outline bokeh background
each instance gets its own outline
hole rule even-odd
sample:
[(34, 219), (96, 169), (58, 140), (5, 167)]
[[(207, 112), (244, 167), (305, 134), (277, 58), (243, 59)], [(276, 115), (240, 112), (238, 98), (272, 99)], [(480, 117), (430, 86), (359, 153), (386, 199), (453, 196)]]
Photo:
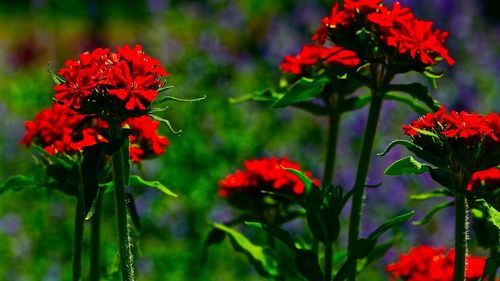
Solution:
[[(175, 136), (166, 128), (160, 129), (171, 141), (165, 156), (145, 163), (145, 178), (162, 180), (179, 195), (178, 199), (166, 198), (154, 190), (133, 190), (143, 227), (140, 237), (139, 280), (261, 280), (242, 254), (234, 253), (228, 241), (210, 249), (207, 264), (200, 264), (203, 240), (210, 229), (209, 221), (223, 222), (231, 219), (236, 213), (217, 196), (217, 181), (239, 168), (245, 159), (271, 155), (288, 156), (321, 178), (327, 121), (293, 108), (275, 110), (268, 104), (247, 103), (232, 105), (227, 100), (260, 89), (277, 86), (280, 74), (278, 66), (284, 55), (298, 52), (303, 44), (308, 42), (323, 16), (329, 14), (333, 0), (207, 0), (203, 1), (157, 0), (129, 1), (119, 0), (0, 0), (0, 183), (15, 174), (29, 174), (34, 170), (32, 151), (18, 145), (24, 133), (24, 120), (32, 119), (39, 110), (51, 106), (52, 83), (46, 68), (57, 70), (68, 59), (77, 57), (80, 52), (98, 47), (112, 47), (125, 44), (142, 44), (146, 52), (159, 60), (171, 74), (167, 81), (176, 87), (169, 93), (184, 98), (207, 96), (205, 101), (193, 104), (173, 103), (162, 116), (172, 121), (175, 128), (184, 130), (180, 136)], [(435, 20), (435, 26), (450, 32), (447, 45), (457, 64), (453, 67), (440, 66), (445, 74), (431, 94), (450, 109), (466, 109), (481, 112), (499, 111), (500, 43), (500, 13), (495, 0), (402, 0), (403, 4), (411, 6), (418, 17)], [(0, 195), (0, 280), (70, 280), (71, 258), (73, 199), (55, 192), (25, 189), (19, 192), (10, 191)], [(425, 176), (393, 178), (383, 176), (383, 171), (391, 162), (405, 155), (405, 151), (395, 150), (383, 158), (374, 155), (369, 184), (383, 183), (382, 187), (367, 190), (363, 233), (369, 233), (386, 219), (405, 210), (416, 209), (416, 219), (421, 218), (437, 200), (418, 204), (407, 199), (409, 194), (430, 190), (436, 186)], [(361, 280), (387, 280), (382, 267), (413, 245), (424, 243), (436, 246), (452, 247), (452, 211), (444, 211), (424, 228), (408, 224), (387, 236), (398, 235), (402, 238), (386, 256), (361, 276)], [(367, 112), (363, 110), (348, 115), (344, 118), (340, 137), (337, 182), (347, 189), (351, 188)], [(408, 107), (388, 101), (384, 106), (375, 151), (379, 152), (392, 140), (402, 138), (401, 125), (417, 117)], [(111, 198), (106, 198), (103, 222), (103, 261), (109, 273), (117, 264), (114, 219)], [(299, 219), (286, 226), (297, 236), (306, 231)], [(398, 79), (411, 81), (420, 80), (431, 85), (417, 75), (409, 74)], [(472, 254), (485, 254), (472, 240)]]

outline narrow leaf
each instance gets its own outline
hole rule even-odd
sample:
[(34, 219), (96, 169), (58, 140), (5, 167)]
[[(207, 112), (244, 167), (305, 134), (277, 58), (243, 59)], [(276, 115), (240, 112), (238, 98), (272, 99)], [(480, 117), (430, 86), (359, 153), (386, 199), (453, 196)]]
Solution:
[(439, 189), (429, 192), (411, 195), (410, 194), (410, 199), (413, 200), (417, 200), (422, 201), (420, 200), (425, 200), (438, 197), (450, 196), (452, 195), (448, 190), (444, 189)]
[(224, 225), (215, 223), (211, 225), (215, 228), (225, 232), (230, 239), (235, 250), (244, 253), (247, 257), (250, 262), (254, 265), (256, 269), (261, 275), (266, 276), (278, 276), (278, 263), (276, 259), (269, 250), (263, 247), (255, 245), (242, 234), (235, 230)]
[(410, 212), (394, 217), (389, 220), (383, 224), (368, 236), (367, 240), (376, 240), (385, 232), (390, 229), (411, 219), (413, 216), (415, 212), (414, 211), (410, 211)]
[(18, 191), (23, 190), (21, 189), (35, 187), (39, 185), (39, 182), (34, 179), (34, 178), (30, 176), (19, 175), (15, 175), (8, 178), (7, 181), (0, 186), (0, 195), (9, 190)]
[(389, 166), (384, 172), (385, 175), (394, 176), (409, 174), (421, 174), (429, 171), (429, 166), (421, 163), (416, 160), (411, 156), (408, 156), (398, 160)]
[(326, 76), (318, 79), (312, 79), (303, 77), (292, 85), (290, 89), (286, 92), (284, 96), (276, 102), (273, 106), (275, 108), (280, 108), (297, 103), (307, 101), (311, 99), (320, 95), (325, 85), (329, 80)]
[(141, 178), (140, 176), (136, 175), (131, 175), (129, 179), (131, 179), (129, 181), (131, 186), (135, 186), (150, 187), (158, 190), (165, 194), (165, 195), (173, 197), (178, 197), (177, 195), (159, 181), (147, 181)]
[(425, 104), (429, 107), (435, 111), (439, 110), (440, 104), (429, 95), (427, 87), (419, 83), (413, 83), (409, 84), (393, 84), (388, 86), (387, 91), (388, 92), (392, 91), (408, 93), (409, 95)]
[(442, 203), (437, 205), (433, 207), (429, 213), (424, 216), (421, 220), (412, 222), (415, 225), (422, 225), (426, 224), (431, 221), (438, 212), (446, 208), (454, 206), (454, 202), (452, 201), (444, 203)]
[(390, 92), (384, 95), (384, 99), (389, 100), (393, 100), (407, 105), (414, 110), (417, 114), (422, 115), (426, 114), (432, 111), (433, 109), (434, 108), (425, 107), (420, 103), (416, 100), (410, 97)]
[(250, 226), (248, 227), (258, 228), (263, 230), (267, 232), (268, 234), (277, 239), (283, 243), (289, 248), (292, 250), (296, 250), (295, 243), (292, 237), (289, 232), (283, 229), (277, 227), (261, 224), (263, 223), (253, 222), (245, 222), (245, 225)]
[(155, 120), (166, 124), (173, 133), (177, 135), (183, 132), (181, 131), (183, 130), (174, 130), (172, 126), (170, 121), (163, 118), (159, 116), (153, 114), (149, 114), (150, 117)]

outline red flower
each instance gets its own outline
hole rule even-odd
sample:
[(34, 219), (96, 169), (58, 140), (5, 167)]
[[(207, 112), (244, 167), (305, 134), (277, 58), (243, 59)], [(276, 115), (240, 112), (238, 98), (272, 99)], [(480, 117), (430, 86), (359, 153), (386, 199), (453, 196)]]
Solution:
[(168, 139), (164, 136), (158, 135), (157, 130), (158, 130), (159, 122), (154, 120), (148, 116), (142, 116), (127, 119), (125, 122), (134, 133), (129, 137), (130, 141), (130, 157), (134, 163), (138, 163), (145, 159), (158, 156), (164, 153), (166, 148), (169, 144)]
[(294, 56), (289, 55), (284, 58), (284, 62), (280, 66), (283, 72), (298, 75), (302, 74), (306, 69), (324, 62), (328, 64), (333, 64), (351, 68), (359, 64), (360, 61), (355, 52), (346, 49), (338, 46), (328, 47), (312, 45), (304, 45), (302, 49), (298, 55)]
[(344, 3), (344, 9), (349, 13), (353, 13), (355, 12), (360, 13), (368, 13), (380, 8), (382, 5), (382, 0), (345, 0)]
[(467, 190), (470, 191), (483, 187), (487, 188), (489, 190), (494, 190), (500, 187), (500, 166), (497, 166), (484, 170), (476, 172), (472, 175), (467, 187)]
[(394, 2), (393, 5), (392, 10), (390, 10), (384, 6), (380, 7), (380, 11), (377, 13), (372, 13), (367, 16), (368, 20), (382, 27), (394, 27), (400, 24), (407, 24), (411, 22), (414, 18), (414, 16), (410, 9), (407, 7), (402, 8), (401, 4), (398, 2)]
[[(273, 157), (253, 160), (248, 160), (244, 162), (245, 170), (236, 172), (227, 176), (219, 182), (219, 195), (224, 198), (228, 198), (237, 193), (244, 193), (248, 194), (252, 197), (259, 196), (261, 190), (275, 191), (279, 191), (299, 196), (303, 194), (304, 190), (304, 185), (297, 176), (283, 169), (283, 167), (301, 170), (300, 165), (290, 161), (286, 158), (277, 158)], [(319, 181), (313, 178), (313, 182), (319, 186)], [(305, 172), (306, 176), (311, 177), (311, 172)]]
[[(161, 78), (168, 75), (164, 68), (160, 66), (158, 61), (143, 53), (142, 47), (138, 45), (133, 49), (126, 45), (122, 48), (117, 46), (117, 53), (110, 52), (109, 49), (99, 49), (81, 54), (78, 61), (70, 60), (66, 61), (66, 67), (61, 69), (58, 74), (65, 78), (65, 82), (54, 86), (56, 100), (77, 111), (88, 113), (89, 109), (85, 104), (100, 102), (98, 98), (92, 96), (92, 94), (104, 96), (105, 104), (116, 104), (128, 111), (139, 110), (145, 110), (157, 96), (157, 90), (162, 84)], [(91, 113), (101, 113), (94, 112), (90, 109)], [(98, 111), (101, 109), (93, 109)]]
[[(366, 54), (370, 57), (360, 59), (367, 61), (392, 59), (397, 61), (402, 60), (401, 56), (395, 56), (392, 52), (378, 53), (366, 52), (366, 49), (385, 51), (389, 47), (393, 47), (401, 54), (408, 54), (403, 59), (417, 62), (417, 69), (421, 68), (420, 64), (432, 65), (440, 58), (444, 59), (449, 65), (453, 65), (454, 61), (449, 55), (444, 43), (448, 33), (432, 29), (433, 22), (416, 19), (408, 7), (404, 7), (398, 2), (393, 3), (392, 9), (383, 6), (381, 0), (344, 0), (343, 9), (339, 9), (338, 3), (333, 6), (330, 16), (323, 18), (320, 26), (312, 38), (322, 46), (329, 37), (335, 45), (348, 47), (360, 54)], [(359, 32), (363, 30), (369, 31), (360, 36)]]
[[(435, 248), (428, 246), (422, 245), (411, 249), (409, 254), (402, 254), (397, 262), (387, 265), (386, 271), (390, 273), (390, 279), (394, 280), (399, 278), (405, 281), (449, 281), (453, 280), (454, 264), (455, 254), (454, 250), (445, 251), (443, 248)], [(486, 259), (482, 257), (467, 256), (466, 281), (475, 281), (481, 278), (484, 268)]]
[(415, 20), (412, 21), (403, 25), (399, 28), (394, 28), (390, 29), (390, 33), (387, 37), (387, 44), (390, 46), (396, 47), (399, 53), (403, 54), (408, 52), (413, 59), (416, 59), (418, 55), (420, 61), (424, 64), (429, 65), (434, 64), (437, 57), (442, 57), (449, 65), (453, 65), (456, 62), (448, 55), (448, 51), (444, 46), (444, 42), (449, 33), (438, 30), (433, 31), (432, 28), (433, 23), (430, 21)]
[(69, 115), (71, 114), (68, 109), (55, 103), (50, 109), (45, 109), (39, 112), (33, 121), (26, 121), (25, 126), (27, 130), (26, 134), (20, 142), (27, 146), (34, 144), (41, 146), (50, 154), (63, 153), (72, 154), (82, 150), (84, 147), (93, 145), (99, 142), (107, 142), (107, 140), (99, 134), (97, 130), (92, 128), (83, 128), (80, 133), (72, 133), (84, 116)]
[(415, 128), (422, 130), (431, 131), (435, 128), (437, 128), (443, 117), (446, 113), (446, 109), (443, 105), (437, 112), (433, 113), (429, 113), (412, 122), (410, 125), (404, 125), (403, 128), (405, 134), (413, 137), (419, 134)]
[(463, 111), (459, 113), (455, 111), (451, 111), (450, 113), (446, 113), (446, 109), (443, 105), (440, 110), (435, 113), (427, 114), (408, 125), (403, 126), (404, 133), (408, 135), (417, 138), (422, 136), (416, 129), (434, 132), (449, 138), (467, 141), (475, 141), (479, 144), (480, 141), (491, 142), (500, 142), (500, 118), (497, 113), (491, 113), (484, 116), (476, 113), (470, 113)]

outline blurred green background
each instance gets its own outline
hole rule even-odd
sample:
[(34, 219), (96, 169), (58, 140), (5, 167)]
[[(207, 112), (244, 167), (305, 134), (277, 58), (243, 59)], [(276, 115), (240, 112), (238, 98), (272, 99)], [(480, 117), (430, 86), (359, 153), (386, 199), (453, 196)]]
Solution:
[[(175, 128), (184, 130), (180, 136), (175, 136), (165, 127), (160, 129), (171, 141), (163, 157), (145, 163), (146, 178), (161, 180), (179, 195), (178, 199), (167, 198), (153, 190), (133, 190), (143, 225), (138, 262), (139, 280), (261, 280), (242, 254), (234, 253), (227, 241), (210, 249), (207, 264), (200, 265), (203, 240), (210, 228), (209, 221), (225, 222), (236, 213), (217, 196), (217, 181), (240, 167), (245, 159), (272, 155), (287, 156), (321, 178), (324, 149), (326, 121), (296, 109), (273, 110), (269, 104), (249, 103), (230, 105), (227, 99), (260, 89), (277, 86), (280, 74), (278, 66), (285, 54), (295, 54), (314, 32), (322, 17), (327, 15), (334, 1), (320, 0), (301, 1), (297, 0), (207, 0), (203, 1), (157, 0), (134, 1), (62, 0), (0, 0), (0, 183), (13, 174), (30, 174), (34, 168), (31, 151), (18, 144), (24, 133), (24, 120), (32, 119), (38, 111), (52, 104), (52, 84), (46, 68), (59, 69), (66, 59), (75, 59), (81, 51), (127, 44), (142, 44), (146, 53), (159, 59), (170, 74), (168, 83), (176, 87), (169, 93), (184, 98), (207, 96), (205, 101), (198, 103), (172, 103), (162, 116), (172, 121)], [(435, 20), (435, 26), (450, 32), (447, 45), (458, 64), (449, 70), (442, 67), (446, 74), (432, 94), (449, 108), (475, 110), (482, 113), (500, 109), (498, 79), (500, 72), (499, 12), (494, 1), (448, 0), (400, 1), (412, 7), (418, 17)], [(0, 280), (70, 280), (71, 258), (73, 199), (57, 193), (49, 193), (45, 190), (25, 190), (0, 194)], [(364, 232), (372, 230), (382, 221), (403, 210), (417, 209), (417, 218), (421, 218), (429, 209), (429, 204), (417, 204), (406, 199), (408, 194), (431, 189), (435, 185), (423, 175), (405, 179), (383, 177), (382, 173), (389, 163), (406, 153), (396, 150), (384, 158), (374, 157), (369, 183), (384, 182), (382, 187), (368, 191)], [(416, 243), (451, 247), (452, 213), (444, 212), (427, 227), (406, 226), (396, 231), (404, 234), (404, 239), (384, 259), (361, 276), (361, 280), (386, 280), (382, 266)], [(344, 117), (336, 181), (347, 188), (351, 187), (366, 116), (366, 109)], [(408, 107), (388, 102), (384, 109), (375, 151), (380, 151), (392, 140), (402, 137), (401, 125), (417, 117)], [(117, 261), (114, 219), (111, 198), (106, 198), (103, 222), (103, 263), (110, 272)], [(306, 232), (300, 220), (286, 226), (296, 235)], [(399, 79), (407, 81), (423, 80), (417, 75), (409, 74)], [(472, 253), (484, 253), (481, 248), (472, 247)]]

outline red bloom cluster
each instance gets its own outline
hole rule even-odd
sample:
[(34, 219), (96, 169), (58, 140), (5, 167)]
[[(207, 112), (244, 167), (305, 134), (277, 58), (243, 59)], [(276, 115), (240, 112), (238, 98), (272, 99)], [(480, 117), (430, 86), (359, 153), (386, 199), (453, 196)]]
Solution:
[[(261, 190), (276, 191), (280, 191), (299, 196), (303, 194), (304, 190), (304, 185), (297, 176), (283, 169), (283, 167), (301, 170), (300, 164), (289, 161), (286, 157), (278, 158), (275, 157), (271, 158), (267, 158), (244, 161), (245, 171), (239, 170), (235, 173), (227, 176), (219, 182), (219, 195), (224, 198), (228, 198), (236, 193), (259, 194)], [(314, 184), (319, 185), (318, 179), (313, 179)], [(305, 172), (306, 176), (311, 177), (311, 172)]]
[(355, 52), (346, 49), (342, 47), (335, 46), (331, 47), (311, 45), (304, 45), (301, 51), (296, 56), (288, 55), (285, 57), (283, 62), (280, 66), (281, 70), (286, 73), (291, 73), (297, 75), (304, 73), (309, 68), (320, 65), (322, 63), (338, 65), (345, 67), (351, 68), (359, 64), (360, 61)]
[(78, 132), (72, 133), (84, 116), (72, 115), (68, 109), (55, 103), (50, 109), (45, 109), (39, 112), (33, 121), (26, 121), (25, 126), (27, 131), (20, 143), (27, 146), (34, 144), (41, 146), (50, 154), (62, 153), (71, 154), (81, 151), (84, 147), (93, 145), (99, 142), (108, 142), (105, 138), (99, 134), (97, 130), (93, 128), (85, 128)]
[[(428, 246), (422, 245), (411, 249), (409, 254), (402, 254), (397, 262), (390, 264), (386, 267), (386, 271), (390, 273), (391, 280), (399, 279), (407, 281), (449, 281), (453, 280), (455, 254), (454, 250), (445, 251), (443, 248), (435, 248)], [(475, 281), (481, 278), (484, 268), (486, 259), (482, 257), (467, 256), (466, 281)]]
[(455, 138), (461, 140), (474, 142), (478, 143), (482, 141), (500, 143), (500, 116), (496, 113), (491, 113), (484, 116), (476, 113), (469, 113), (464, 111), (460, 112), (452, 111), (446, 114), (446, 109), (443, 105), (437, 112), (427, 114), (414, 121), (409, 125), (403, 125), (404, 133), (415, 138), (421, 137), (420, 130), (429, 131), (440, 134), (448, 138)]
[(498, 164), (498, 160), (500, 157), (500, 116), (496, 113), (491, 113), (486, 115), (482, 115), (474, 113), (452, 111), (448, 114), (444, 106), (436, 112), (424, 115), (410, 124), (403, 126), (404, 133), (412, 138), (413, 142), (422, 148), (428, 153), (436, 155), (459, 155), (449, 159), (449, 163), (450, 167), (457, 167), (457, 161), (469, 169), (471, 173), (486, 169)]
[(88, 109), (89, 104), (99, 102), (103, 97), (105, 105), (110, 103), (119, 108), (123, 108), (128, 111), (141, 110), (146, 110), (150, 104), (157, 96), (157, 91), (162, 85), (161, 77), (169, 75), (156, 59), (150, 57), (143, 52), (141, 46), (136, 45), (133, 49), (126, 44), (123, 48), (117, 46), (117, 52), (112, 52), (108, 49), (99, 48), (91, 52), (86, 52), (80, 55), (79, 60), (66, 60), (66, 66), (58, 72), (66, 81), (54, 86), (56, 100), (68, 107), (80, 112), (95, 113)]
[(466, 190), (470, 191), (478, 189), (485, 186), (488, 190), (492, 190), (496, 189), (500, 187), (500, 166), (496, 166), (482, 171), (477, 172), (473, 174), (469, 183)]
[[(330, 16), (323, 18), (320, 26), (312, 39), (322, 45), (329, 39), (336, 45), (343, 46), (348, 42), (358, 37), (358, 32), (362, 30), (372, 31), (376, 39), (363, 42), (350, 42), (349, 46), (362, 48), (363, 45), (372, 44), (371, 48), (383, 50), (393, 46), (399, 54), (408, 55), (414, 61), (416, 60), (425, 65), (433, 65), (439, 57), (443, 59), (450, 65), (454, 65), (454, 60), (449, 56), (444, 44), (448, 33), (432, 29), (433, 22), (416, 19), (408, 7), (402, 7), (399, 2), (395, 2), (391, 9), (382, 5), (382, 0), (344, 0), (343, 9), (339, 9), (338, 3), (333, 6)], [(354, 51), (359, 55), (365, 53), (355, 48)]]
[(168, 139), (164, 136), (158, 135), (157, 133), (159, 122), (146, 115), (140, 117), (128, 118), (125, 122), (134, 133), (129, 137), (130, 141), (130, 157), (134, 163), (138, 163), (147, 158), (158, 156), (164, 153), (166, 147), (169, 143)]

